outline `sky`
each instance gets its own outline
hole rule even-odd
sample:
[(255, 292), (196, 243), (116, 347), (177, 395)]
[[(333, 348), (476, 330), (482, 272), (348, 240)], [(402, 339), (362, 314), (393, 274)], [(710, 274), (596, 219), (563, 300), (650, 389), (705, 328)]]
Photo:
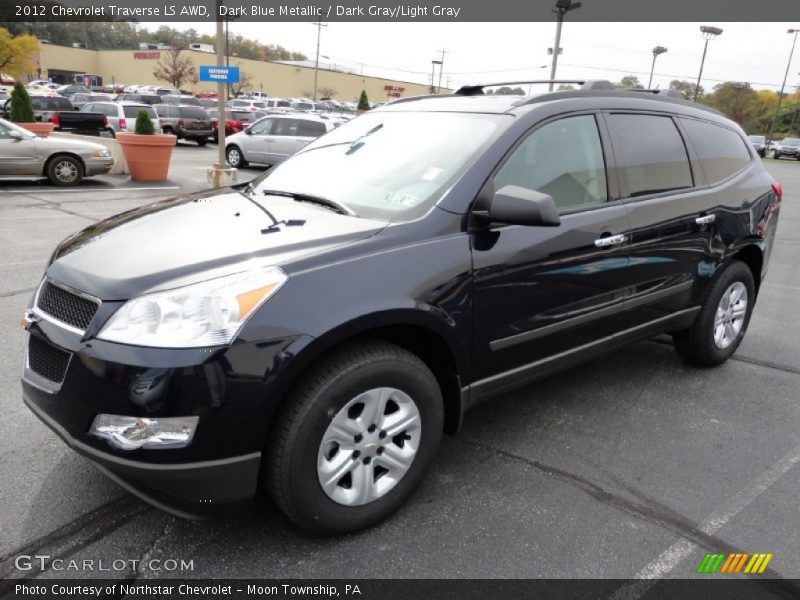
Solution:
[[(333, 22), (322, 29), (321, 46), (321, 61), (336, 64), (366, 74), (428, 84), (430, 79), (432, 59), (441, 60), (441, 50), (445, 50), (442, 85), (453, 87), (464, 84), (548, 78), (550, 59), (546, 50), (554, 44), (555, 23), (423, 23), (419, 22), (353, 23)], [(668, 53), (658, 56), (652, 87), (667, 87), (672, 79), (697, 80), (704, 42), (697, 23), (597, 23), (571, 22), (568, 18), (563, 27), (557, 79), (607, 79), (615, 81), (628, 74), (637, 75), (643, 84), (647, 85), (652, 59), (651, 49), (657, 45), (668, 47)], [(722, 35), (710, 41), (701, 85), (708, 91), (721, 81), (749, 82), (754, 88), (778, 90), (783, 79), (794, 36), (786, 32), (800, 23), (725, 23), (705, 23), (723, 28)], [(230, 26), (230, 32), (265, 43), (276, 43), (290, 50), (302, 52), (313, 60), (316, 49), (316, 26), (312, 23), (234, 22)], [(789, 71), (787, 90), (800, 86), (800, 51), (798, 47)], [(194, 28), (203, 33), (214, 34), (214, 23), (170, 23), (172, 27)], [(156, 29), (162, 23), (146, 23), (147, 28)], [(435, 78), (439, 79), (438, 65)]]

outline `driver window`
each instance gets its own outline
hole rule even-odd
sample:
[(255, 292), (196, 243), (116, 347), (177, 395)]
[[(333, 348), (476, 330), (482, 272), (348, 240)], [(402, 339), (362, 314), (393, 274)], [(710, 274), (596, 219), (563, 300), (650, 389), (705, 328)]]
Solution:
[(271, 131), (273, 119), (264, 119), (250, 126), (251, 134), (256, 135), (269, 135)]
[(547, 124), (535, 130), (516, 148), (494, 178), (494, 189), (498, 190), (507, 185), (516, 185), (551, 195), (560, 212), (607, 202), (607, 190), (605, 166), (601, 143), (595, 119), (591, 114), (561, 119)]
[(10, 129), (6, 127), (1, 123), (0, 124), (0, 139), (10, 139)]

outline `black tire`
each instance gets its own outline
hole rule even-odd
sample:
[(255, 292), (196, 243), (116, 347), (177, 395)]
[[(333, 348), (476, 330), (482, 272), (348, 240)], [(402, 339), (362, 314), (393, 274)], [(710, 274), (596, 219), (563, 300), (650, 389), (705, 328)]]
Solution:
[[(390, 343), (368, 340), (343, 347), (327, 355), (306, 373), (290, 395), (270, 436), (264, 465), (265, 483), (274, 502), (294, 523), (306, 530), (319, 535), (333, 535), (357, 531), (380, 522), (400, 507), (412, 494), (435, 459), (443, 429), (443, 400), (436, 378), (422, 361), (411, 353)], [(408, 469), (395, 485), (376, 499), (361, 505), (346, 505), (333, 500), (324, 490), (319, 480), (317, 463), (323, 437), (332, 421), (342, 408), (362, 393), (380, 387), (393, 387), (409, 396), (419, 412), (420, 428), (417, 450)], [(378, 478), (377, 465), (367, 472)], [(367, 462), (353, 453), (348, 456)], [(387, 439), (384, 443), (396, 443)]]
[[(707, 367), (719, 365), (733, 355), (744, 337), (752, 312), (756, 297), (753, 275), (749, 267), (741, 261), (734, 260), (717, 275), (706, 295), (701, 310), (692, 326), (682, 331), (673, 333), (674, 346), (679, 355), (694, 364)], [(727, 346), (721, 348), (715, 341), (715, 321), (722, 296), (737, 282), (743, 284), (747, 294), (747, 304), (741, 329)]]
[(171, 127), (164, 127), (166, 128), (162, 128), (162, 133), (166, 135), (175, 135), (175, 134)]
[(226, 159), (228, 163), (231, 167), (238, 168), (246, 167), (248, 163), (244, 158), (244, 156), (240, 148), (235, 145), (231, 145), (226, 148)]
[(116, 132), (113, 128), (109, 127), (107, 130), (113, 139), (114, 138), (116, 137)]
[(49, 181), (54, 185), (62, 187), (78, 185), (82, 181), (84, 174), (83, 164), (78, 158), (67, 155), (59, 155), (50, 159), (47, 165), (46, 172)]
[(208, 140), (206, 139), (198, 139), (196, 140), (195, 140), (198, 146), (205, 146), (208, 142)]

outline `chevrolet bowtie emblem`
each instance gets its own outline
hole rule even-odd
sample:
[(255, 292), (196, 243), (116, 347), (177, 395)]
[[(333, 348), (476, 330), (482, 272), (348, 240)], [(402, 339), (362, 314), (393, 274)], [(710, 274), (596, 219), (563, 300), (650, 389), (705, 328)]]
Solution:
[(33, 313), (31, 309), (25, 311), (21, 319), (20, 323), (22, 327), (26, 330), (30, 329), (31, 325), (32, 325), (40, 319)]

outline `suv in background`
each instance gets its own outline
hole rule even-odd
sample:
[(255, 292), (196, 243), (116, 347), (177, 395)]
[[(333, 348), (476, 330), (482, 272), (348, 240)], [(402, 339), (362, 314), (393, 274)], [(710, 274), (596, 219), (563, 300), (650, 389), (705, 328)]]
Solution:
[(754, 149), (758, 155), (762, 158), (766, 156), (766, 140), (765, 136), (761, 135), (749, 135), (748, 138)]
[(335, 128), (334, 122), (314, 115), (272, 115), (257, 121), (241, 132), (226, 138), (225, 151), (228, 164), (236, 168), (247, 166), (251, 162), (272, 165), (282, 162), (318, 137)]
[(193, 96), (185, 95), (163, 95), (161, 98), (161, 104), (177, 105), (181, 105), (203, 107), (199, 99)]
[(178, 140), (184, 139), (194, 141), (200, 146), (204, 146), (214, 134), (209, 114), (202, 107), (179, 105), (160, 104), (152, 106), (161, 122), (162, 133), (177, 135)]
[(800, 160), (800, 138), (789, 138), (787, 137), (780, 141), (775, 147), (773, 151), (773, 158), (778, 159), (785, 157), (795, 158), (795, 159)]
[(76, 93), (69, 96), (69, 100), (76, 111), (80, 110), (84, 105), (90, 102), (111, 102), (112, 100), (110, 96), (106, 94), (90, 93)]
[(151, 105), (126, 102), (92, 102), (83, 106), (80, 112), (91, 112), (104, 114), (107, 118), (108, 133), (113, 137), (120, 132), (132, 132), (135, 126), (135, 122), (139, 112), (143, 110), (149, 115), (156, 131), (160, 130), (160, 124), (157, 115)]
[[(28, 331), (22, 386), (24, 403), (73, 448), (142, 498), (183, 515), (268, 496), (297, 525), (321, 535), (350, 532), (379, 523), (409, 499), (435, 460), (443, 432), (456, 433), (468, 408), (633, 342), (667, 333), (682, 358), (708, 368), (728, 360), (743, 340), (774, 244), (783, 193), (736, 124), (711, 108), (650, 91), (617, 90), (606, 82), (581, 89), (520, 97), (483, 94), (479, 85), (448, 95), (402, 99), (370, 111), (324, 135), (251, 182), (159, 201), (93, 224), (63, 241), (55, 250), (22, 321)], [(268, 117), (263, 121), (273, 134), (295, 117)], [(717, 377), (748, 378), (748, 370), (735, 363)], [(619, 365), (619, 386), (626, 386), (624, 365)]]
[(238, 98), (227, 101), (226, 106), (231, 109), (248, 110), (254, 112), (258, 110), (265, 110), (267, 107), (266, 102), (259, 100), (252, 100), (244, 98)]
[(136, 93), (120, 93), (115, 98), (115, 102), (120, 102), (125, 101), (143, 104), (148, 104), (153, 105), (162, 103), (162, 97), (156, 94)]

